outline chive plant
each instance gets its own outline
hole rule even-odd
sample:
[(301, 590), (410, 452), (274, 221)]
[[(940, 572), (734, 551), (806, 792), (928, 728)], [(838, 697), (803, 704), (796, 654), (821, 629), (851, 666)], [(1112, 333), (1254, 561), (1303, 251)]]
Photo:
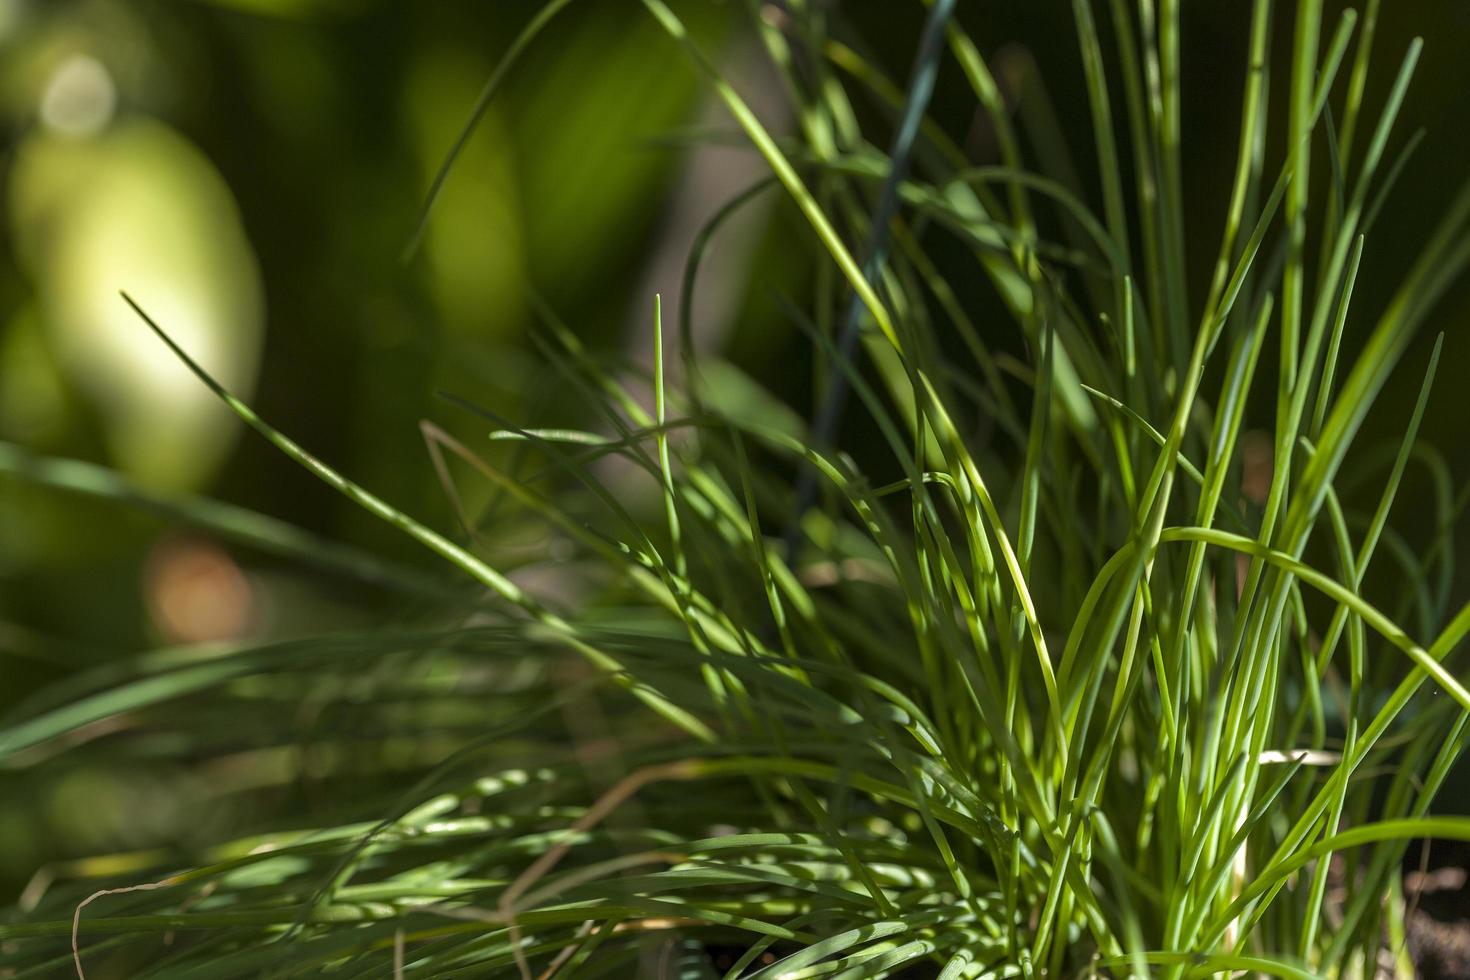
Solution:
[[(602, 363), (541, 302), (544, 357), (599, 420), (581, 430), (524, 427), (457, 399), (486, 422), (484, 447), (424, 426), (434, 456), (491, 485), (500, 511), (595, 566), (570, 604), (539, 595), (475, 540), (430, 529), (330, 468), (216, 384), (143, 308), (137, 314), (243, 420), (314, 475), (441, 557), (474, 592), (328, 548), (263, 517), (204, 501), (157, 500), (87, 466), (0, 451), (5, 471), (65, 490), (146, 502), (220, 534), (408, 591), (430, 610), (416, 626), (204, 653), (163, 651), (79, 679), (23, 708), (0, 728), (0, 756), (24, 766), (71, 737), (74, 756), (219, 755), (238, 747), (209, 720), (228, 716), (243, 741), (306, 754), (279, 720), (318, 686), (358, 679), (353, 745), (321, 746), (328, 780), (376, 779), (375, 804), (314, 823), (285, 817), (244, 839), (55, 868), (0, 924), (7, 975), (289, 976), (752, 977), (1369, 977), (1410, 971), (1400, 865), (1412, 837), (1470, 838), (1470, 820), (1432, 815), (1433, 800), (1466, 744), (1470, 694), (1452, 670), (1470, 610), (1449, 605), (1450, 539), (1397, 549), (1388, 523), (1415, 446), (1441, 347), (1425, 364), (1402, 356), (1470, 255), (1470, 190), (1451, 199), (1389, 303), (1369, 313), (1353, 305), (1356, 276), (1373, 263), (1372, 225), (1406, 155), (1395, 125), (1420, 51), (1375, 52), (1378, 0), (1325, 24), (1320, 0), (1251, 4), (1235, 167), (1223, 216), (1188, 206), (1181, 179), (1180, 12), (1178, 0), (1071, 4), (1092, 126), (1086, 146), (1100, 186), (1082, 188), (1066, 162), (1059, 131), (1020, 132), (980, 44), (935, 0), (912, 79), (891, 79), (806, 2), (750, 21), (798, 108), (793, 137), (772, 136), (661, 0), (641, 0), (680, 56), (707, 79), (771, 175), (719, 211), (687, 261), (686, 296), (717, 225), (762, 193), (785, 194), (823, 264), (812, 309), (788, 312), (817, 355), (817, 418), (837, 413), (847, 389), (882, 450), (859, 461), (758, 388), (692, 356), (687, 302), (671, 331), (653, 302), (656, 360), (642, 376)], [(950, 60), (994, 131), (998, 159), (976, 166), (923, 108), (939, 62)], [(1418, 391), (1383, 467), (1354, 442), (1386, 384)], [(933, 254), (955, 243), (1010, 317), (979, 324)], [(1243, 491), (1243, 432), (1269, 433), (1269, 488)], [(538, 14), (486, 87), (476, 117), (515, 61), (568, 3)], [(1185, 252), (1219, 229), (1207, 290), (1190, 291)], [(901, 123), (893, 143), (859, 126), (859, 100), (885, 107)], [(1364, 515), (1338, 490), (1348, 468), (1382, 488)], [(1398, 562), (1397, 591), (1369, 598), (1361, 590), (1372, 562)], [(73, 739), (97, 721), (135, 719), (113, 738)], [(607, 485), (610, 456), (647, 491)], [(1366, 325), (1359, 353), (1343, 340), (1348, 320)], [(677, 387), (665, 360), (683, 350)]]

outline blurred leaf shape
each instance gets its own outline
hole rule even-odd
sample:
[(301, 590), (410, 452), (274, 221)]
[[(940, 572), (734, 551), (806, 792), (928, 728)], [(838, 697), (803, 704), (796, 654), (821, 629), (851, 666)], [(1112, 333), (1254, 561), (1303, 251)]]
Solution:
[(698, 393), (703, 404), (721, 416), (745, 419), (754, 424), (797, 438), (803, 437), (807, 427), (800, 416), (752, 377), (730, 362), (712, 358), (699, 363), (698, 372)]
[[(523, 284), (526, 277), (521, 216), (511, 140), (497, 112), (492, 107), (463, 149), (454, 178), (444, 186), (440, 208), (427, 227), (425, 244), (435, 299), (450, 330), (473, 333), (483, 338), (490, 331), (519, 328), (525, 301)], [(406, 115), (426, 187), (437, 166), (463, 124), (464, 106), (471, 104), (491, 68), (481, 59), (454, 49), (432, 48), (419, 53), (410, 68), (406, 93)]]
[(195, 2), (243, 13), (292, 19), (311, 19), (323, 17), (343, 17), (358, 14), (371, 6), (369, 0), (195, 0)]
[(169, 353), (144, 332), (117, 292), (125, 288), (167, 323), (184, 346), (230, 387), (244, 394), (252, 389), (259, 361), (263, 328), (263, 297), (259, 270), (228, 186), (207, 158), (183, 136), (157, 120), (131, 116), (94, 138), (78, 139), (42, 130), (32, 131), (17, 148), (8, 191), (14, 241), (38, 291), (45, 337), (64, 376), (96, 404), (113, 462), (142, 483), (155, 488), (182, 489), (200, 486), (222, 461), (237, 427)]
[[(558, 26), (518, 72), (507, 120), (522, 139), (520, 158), (522, 209), (528, 215), (527, 250), (534, 281), (562, 289), (585, 287), (638, 252), (629, 247), (658, 215), (649, 208), (650, 196), (663, 196), (675, 158), (660, 141), (668, 131), (687, 121), (702, 92), (697, 77), (678, 64), (657, 23), (615, 4), (589, 8)], [(691, 9), (691, 31), (728, 25), (728, 11), (710, 3)]]
[(25, 442), (30, 445), (52, 445), (57, 441), (66, 424), (69, 409), (64, 381), (43, 337), (38, 311), (33, 304), (27, 304), (18, 311), (0, 331), (0, 436)]

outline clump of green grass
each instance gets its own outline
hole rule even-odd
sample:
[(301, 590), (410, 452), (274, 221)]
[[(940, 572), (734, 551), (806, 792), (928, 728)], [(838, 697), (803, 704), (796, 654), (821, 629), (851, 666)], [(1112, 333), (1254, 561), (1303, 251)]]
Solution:
[[(587, 430), (522, 428), (485, 412), (488, 436), (540, 462), (528, 476), (426, 427), (437, 458), (461, 462), (531, 524), (600, 568), (570, 607), (535, 594), (478, 549), (420, 524), (319, 461), (214, 383), (140, 308), (139, 314), (245, 422), (329, 485), (431, 549), (484, 589), (472, 621), (444, 616), (394, 635), (339, 636), (200, 656), (165, 652), (77, 684), (0, 728), (0, 756), (12, 758), (126, 711), (166, 731), (176, 706), (205, 703), (246, 731), (264, 730), (315, 683), (391, 659), (391, 680), (366, 688), (363, 744), (336, 749), (334, 779), (365, 769), (381, 804), (327, 824), (262, 827), (256, 836), (186, 854), (138, 854), (55, 883), (0, 925), (12, 977), (90, 966), (172, 978), (262, 975), (831, 977), (1334, 976), (1408, 970), (1399, 864), (1413, 836), (1470, 839), (1470, 820), (1431, 816), (1435, 795), (1466, 744), (1470, 694), (1446, 664), (1470, 628), (1428, 574), (1452, 567), (1445, 538), (1405, 555), (1399, 591), (1375, 601), (1361, 593), (1415, 446), (1437, 362), (1399, 364), (1411, 340), (1470, 257), (1470, 190), (1455, 196), (1354, 360), (1342, 341), (1374, 217), (1399, 168), (1390, 154), (1418, 43), (1394, 67), (1380, 116), (1363, 115), (1378, 2), (1324, 30), (1319, 0), (1302, 0), (1291, 25), (1265, 0), (1254, 2), (1234, 178), (1207, 294), (1189, 295), (1184, 251), (1202, 217), (1187, 207), (1180, 175), (1179, 4), (1107, 5), (1116, 50), (1105, 56), (1090, 0), (1072, 3), (1091, 109), (1102, 213), (1053, 155), (1041, 166), (1021, 154), (1057, 134), (1019, 134), (981, 50), (937, 0), (911, 83), (893, 82), (804, 8), (753, 24), (800, 105), (797, 139), (769, 135), (660, 0), (643, 3), (716, 90), (830, 258), (812, 315), (791, 314), (819, 352), (818, 416), (835, 414), (845, 385), (886, 452), (863, 466), (760, 392), (690, 358), (677, 388), (663, 364), (670, 344), (656, 305), (653, 371), (633, 381), (591, 357), (547, 309), (544, 353), (602, 419)], [(1355, 515), (1336, 489), (1373, 400), (1388, 383), (1419, 387), (1374, 509)], [(994, 130), (1001, 163), (975, 167), (922, 109), (938, 58), (953, 58)], [(1029, 357), (998, 354), (999, 327), (974, 323), (926, 243), (956, 238), (1008, 310)], [(183, 516), (283, 552), (315, 550), (276, 526), (190, 502), (168, 502)], [(1246, 427), (1271, 431), (1270, 489), (1254, 500), (1240, 489)], [(89, 493), (120, 494), (104, 476), (0, 456), (7, 468)], [(888, 106), (901, 121), (885, 151), (856, 126), (856, 98)], [(415, 743), (412, 785), (391, 786), (386, 744), (440, 733), (440, 751)], [(644, 481), (644, 497), (602, 482), (611, 456)], [(121, 737), (73, 752), (190, 751)], [(1286, 132), (1268, 142), (1268, 94), (1285, 100)], [(551, 4), (511, 51), (517, 56), (564, 4)], [(1399, 625), (1414, 609), (1439, 632), (1414, 636)], [(1290, 76), (1273, 78), (1269, 53), (1290, 46)], [(422, 592), (391, 568), (372, 574)]]

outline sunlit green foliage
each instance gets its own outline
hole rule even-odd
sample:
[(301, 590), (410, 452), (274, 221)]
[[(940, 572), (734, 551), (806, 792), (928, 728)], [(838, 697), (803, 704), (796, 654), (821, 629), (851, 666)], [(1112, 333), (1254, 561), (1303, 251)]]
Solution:
[[(886, 263), (869, 279), (864, 244), (893, 159), (857, 124), (856, 99), (898, 108), (913, 91), (825, 33), (818, 12), (752, 21), (798, 105), (798, 136), (773, 137), (662, 0), (641, 3), (670, 40), (655, 50), (704, 74), (773, 176), (734, 205), (784, 192), (829, 260), (815, 310), (790, 310), (818, 354), (820, 399), (843, 374), (872, 445), (848, 452), (826, 445), (752, 380), (692, 355), (689, 323), (651, 304), (652, 371), (601, 364), (535, 293), (544, 357), (601, 422), (585, 429), (525, 428), (461, 398), (455, 405), (484, 419), (486, 446), (465, 445), (431, 425), (424, 432), (446, 474), (490, 488), (496, 521), (532, 526), (551, 573), (478, 545), (471, 516), (457, 535), (431, 529), (310, 455), (199, 368), (163, 310), (127, 303), (243, 421), (325, 483), (434, 552), (478, 590), (434, 586), (383, 561), (369, 566), (262, 518), (191, 498), (147, 501), (238, 539), (368, 575), (427, 604), (416, 629), (321, 636), (245, 649), (167, 650), (72, 681), (0, 727), (0, 757), (18, 765), (53, 754), (209, 756), (216, 725), (259, 732), (253, 757), (216, 760), (247, 785), (299, 760), (325, 795), (336, 780), (372, 782), (379, 807), (180, 853), (135, 853), (61, 869), (0, 926), (16, 977), (86, 967), (164, 977), (283, 975), (816, 977), (1373, 976), (1384, 958), (1407, 970), (1397, 869), (1410, 837), (1470, 838), (1470, 820), (1430, 815), (1435, 795), (1466, 743), (1470, 695), (1447, 662), (1470, 629), (1435, 578), (1453, 559), (1442, 539), (1415, 553), (1380, 555), (1438, 365), (1404, 361), (1406, 347), (1470, 257), (1470, 189), (1449, 196), (1419, 255), (1355, 356), (1341, 342), (1374, 219), (1396, 173), (1397, 119), (1419, 52), (1371, 52), (1378, 3), (1324, 25), (1320, 2), (1302, 0), (1293, 17), (1255, 0), (1233, 181), (1223, 215), (1187, 202), (1180, 177), (1179, 4), (1072, 3), (1101, 187), (1081, 187), (1043, 124), (1021, 137), (981, 47), (952, 21), (943, 51), (988, 116), (1002, 163), (976, 168), (938, 126), (920, 126)], [(0, 464), (41, 483), (105, 497), (138, 495), (107, 473), (7, 452)], [(1385, 385), (1419, 393), (1382, 465), (1354, 442)], [(1010, 323), (973, 322), (956, 290), (960, 275), (985, 281), (1010, 309)], [(1206, 291), (1189, 290), (1184, 245), (1221, 234)], [(1350, 465), (1382, 487), (1374, 510), (1355, 515), (1337, 490)], [(854, 294), (865, 309), (860, 358), (842, 356), (840, 308)], [(1360, 588), (1373, 561), (1403, 561), (1396, 593), (1369, 597)], [(965, 270), (938, 269), (926, 244), (953, 235), (970, 249)], [(298, 740), (283, 718), (340, 699), (332, 715)], [(107, 739), (105, 724), (125, 712), (150, 721), (127, 738)], [(1269, 430), (1269, 460), (1247, 461), (1246, 428)], [(491, 440), (523, 449), (513, 468), (485, 461)], [(1020, 332), (1028, 358), (996, 353), (1003, 331)], [(817, 475), (814, 507), (797, 505), (801, 472)], [(1291, 51), (1287, 75), (1271, 73), (1271, 48)], [(1379, 113), (1364, 113), (1366, 85), (1385, 94)], [(524, 41), (578, 14), (536, 20)]]

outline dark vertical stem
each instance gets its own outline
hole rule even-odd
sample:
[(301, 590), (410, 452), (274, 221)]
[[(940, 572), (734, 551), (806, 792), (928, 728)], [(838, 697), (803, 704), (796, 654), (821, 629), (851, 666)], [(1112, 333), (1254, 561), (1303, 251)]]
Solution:
[[(906, 174), (911, 150), (934, 89), (945, 31), (955, 6), (955, 0), (935, 0), (924, 25), (900, 121), (890, 148), (890, 168), (875, 205), (861, 263), (862, 274), (869, 283), (874, 283), (886, 257), (890, 225), (898, 209), (899, 187)], [(849, 296), (832, 365), (832, 383), (813, 423), (813, 446), (820, 451), (831, 447), (849, 392), (848, 378), (839, 365), (855, 356), (863, 305), (855, 290)], [(788, 559), (794, 561), (802, 518), (814, 503), (817, 489), (815, 471), (804, 467), (799, 478), (795, 506), (784, 536)]]

